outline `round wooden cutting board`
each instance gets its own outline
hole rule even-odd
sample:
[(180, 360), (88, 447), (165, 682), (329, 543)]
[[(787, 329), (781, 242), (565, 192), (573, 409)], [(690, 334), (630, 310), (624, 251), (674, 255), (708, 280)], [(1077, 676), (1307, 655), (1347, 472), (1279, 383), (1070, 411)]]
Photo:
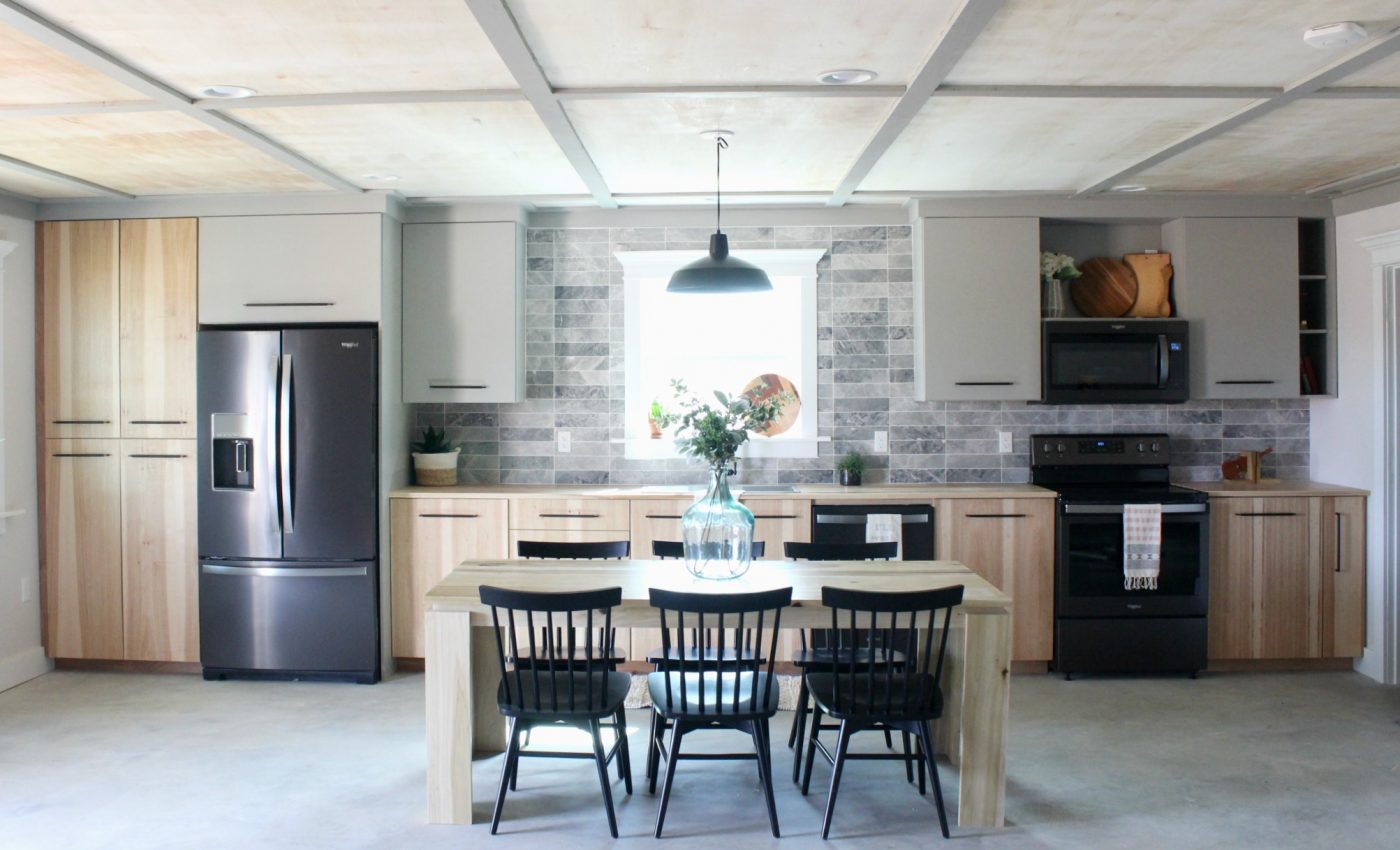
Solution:
[(1169, 317), (1171, 313), (1170, 295), (1173, 272), (1170, 253), (1132, 253), (1124, 255), (1124, 261), (1133, 271), (1138, 284), (1137, 299), (1126, 315), (1135, 317)]
[(741, 393), (756, 402), (779, 394), (785, 391), (793, 397), (784, 405), (778, 417), (764, 430), (754, 432), (766, 436), (772, 437), (787, 431), (795, 423), (801, 408), (801, 399), (791, 380), (775, 373), (765, 373), (751, 380)]
[(1076, 306), (1086, 317), (1120, 317), (1126, 314), (1136, 301), (1138, 292), (1138, 280), (1131, 267), (1119, 259), (1106, 257), (1088, 259), (1080, 266), (1081, 276), (1071, 282), (1071, 296)]

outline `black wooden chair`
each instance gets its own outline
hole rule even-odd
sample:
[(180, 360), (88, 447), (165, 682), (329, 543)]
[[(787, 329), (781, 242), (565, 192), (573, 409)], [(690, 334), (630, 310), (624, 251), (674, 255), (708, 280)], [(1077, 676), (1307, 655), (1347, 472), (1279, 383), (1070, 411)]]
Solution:
[[(595, 760), (611, 834), (618, 835), (607, 765), (615, 757), (628, 795), (632, 790), (624, 705), (630, 686), (630, 675), (615, 671), (610, 610), (621, 603), (621, 588), (561, 593), (528, 592), (481, 586), (481, 601), (491, 607), (501, 681), (497, 694), (498, 709), (508, 719), (509, 741), (492, 818), (491, 833), (496, 834), (507, 790), (514, 790), (520, 757), (590, 758)], [(533, 727), (563, 725), (589, 730), (593, 739), (592, 753), (522, 750), (521, 736)], [(616, 739), (605, 753), (601, 735), (604, 720), (611, 720)], [(540, 622), (544, 645), (535, 645), (535, 623)], [(527, 647), (518, 646), (519, 626), (528, 637)], [(603, 644), (594, 643), (594, 633), (610, 638)], [(555, 640), (556, 635), (568, 636), (563, 646)], [(585, 644), (574, 645), (580, 635)]]
[[(792, 588), (733, 594), (687, 593), (651, 588), (650, 604), (659, 610), (663, 641), (660, 669), (647, 677), (654, 714), (664, 723), (653, 723), (649, 746), (665, 764), (665, 776), (654, 835), (661, 836), (677, 764), (682, 759), (755, 759), (763, 790), (773, 837), (780, 835), (773, 789), (769, 721), (778, 711), (779, 687), (773, 668), (781, 612), (791, 604)], [(754, 754), (681, 753), (681, 743), (686, 734), (714, 727), (748, 732), (754, 744)], [(691, 662), (686, 642), (692, 632), (703, 634), (712, 629), (718, 639), (712, 659), (704, 652)], [(743, 652), (727, 657), (726, 640), (730, 647), (747, 643), (752, 639), (753, 658)], [(658, 777), (654, 771), (649, 778), (649, 790), (654, 794)], [(668, 748), (663, 741), (666, 723), (672, 731)]]
[[(882, 754), (849, 754), (850, 738), (858, 731), (895, 728), (918, 737), (921, 754), (931, 777), (942, 836), (950, 837), (937, 769), (930, 721), (942, 718), (943, 698), (940, 684), (953, 608), (962, 603), (964, 587), (960, 585), (949, 588), (901, 593), (884, 593), (823, 587), (822, 602), (832, 613), (832, 631), (844, 633), (854, 643), (858, 632), (880, 632), (890, 641), (903, 634), (905, 657), (916, 660), (902, 667), (893, 664), (877, 665), (837, 664), (831, 670), (809, 672), (804, 678), (815, 704), (801, 791), (808, 794), (814, 757), (818, 750), (834, 767), (822, 824), (822, 838), (828, 838), (844, 763), (849, 759), (890, 758)], [(834, 753), (817, 739), (823, 713), (840, 722)], [(937, 613), (943, 613), (936, 654), (933, 650), (933, 635), (938, 632)]]
[[(856, 645), (838, 643), (838, 636), (825, 629), (800, 630), (800, 646), (792, 660), (802, 676), (787, 746), (794, 749), (792, 781), (798, 782), (803, 758), (805, 725), (811, 712), (805, 678), (807, 672), (832, 669), (834, 664), (881, 665), (889, 664), (904, 665), (905, 656), (892, 647), (878, 645), (882, 635), (858, 634)], [(784, 556), (792, 560), (824, 561), (847, 560), (891, 560), (898, 554), (898, 544), (892, 542), (878, 543), (813, 543), (785, 542)], [(909, 736), (905, 735), (903, 740), (907, 779), (913, 782), (916, 759), (912, 751)], [(889, 729), (885, 731), (886, 746), (894, 747)], [(923, 769), (919, 766), (919, 782), (923, 788)], [(830, 732), (836, 729), (833, 724), (824, 728)]]
[[(682, 541), (652, 540), (652, 556), (661, 559), (679, 559), (684, 557), (684, 545)], [(754, 541), (751, 545), (751, 558), (760, 559), (765, 556), (765, 541)]]
[(574, 542), (540, 541), (518, 540), (517, 545), (517, 557), (528, 559), (536, 558), (569, 560), (589, 559), (624, 559), (630, 556), (630, 541)]

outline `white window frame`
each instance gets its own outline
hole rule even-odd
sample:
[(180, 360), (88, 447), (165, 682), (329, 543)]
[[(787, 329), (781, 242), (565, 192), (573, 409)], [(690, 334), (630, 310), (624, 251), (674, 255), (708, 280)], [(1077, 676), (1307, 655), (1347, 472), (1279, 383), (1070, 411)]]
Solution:
[[(774, 277), (795, 277), (801, 279), (801, 374), (797, 381), (802, 388), (806, 429), (805, 433), (751, 438), (740, 451), (740, 457), (761, 457), (818, 458), (818, 444), (829, 439), (818, 435), (818, 384), (816, 266), (826, 252), (820, 249), (757, 249), (731, 252), (733, 256), (758, 266)], [(641, 293), (644, 281), (668, 280), (677, 269), (707, 255), (705, 250), (615, 252), (624, 270), (624, 336), (625, 356), (624, 411), (630, 410), (629, 404), (641, 395), (641, 353), (640, 349)], [(641, 431), (639, 416), (625, 416), (625, 457), (632, 459), (680, 457), (671, 439), (654, 440)], [(725, 297), (699, 294), (690, 297)]]

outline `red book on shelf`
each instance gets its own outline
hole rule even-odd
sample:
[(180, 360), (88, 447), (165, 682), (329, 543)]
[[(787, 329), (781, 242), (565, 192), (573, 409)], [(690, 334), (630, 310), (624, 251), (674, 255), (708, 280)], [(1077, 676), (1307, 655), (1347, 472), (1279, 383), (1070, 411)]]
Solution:
[(1307, 355), (1302, 355), (1300, 363), (1300, 369), (1302, 384), (1302, 393), (1307, 394), (1318, 393), (1323, 390), (1318, 375), (1311, 357)]

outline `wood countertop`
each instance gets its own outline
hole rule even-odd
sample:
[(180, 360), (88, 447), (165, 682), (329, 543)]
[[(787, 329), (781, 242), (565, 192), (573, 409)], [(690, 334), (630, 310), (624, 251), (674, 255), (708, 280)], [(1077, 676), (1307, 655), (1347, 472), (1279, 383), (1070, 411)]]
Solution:
[[(1021, 498), (1056, 498), (1054, 491), (1027, 484), (875, 484), (844, 488), (834, 484), (797, 484), (795, 492), (781, 492), (745, 490), (743, 485), (730, 485), (736, 494), (743, 499), (810, 499), (826, 503), (886, 501), (923, 501), (952, 498), (985, 499)], [(673, 499), (699, 496), (704, 490), (698, 486), (581, 486), (559, 485), (458, 485), (442, 487), (413, 486), (393, 489), (390, 498), (566, 498)]]
[(1263, 479), (1256, 483), (1246, 481), (1179, 482), (1182, 487), (1207, 493), (1214, 497), (1240, 497), (1244, 498), (1269, 496), (1288, 497), (1331, 496), (1369, 496), (1368, 490), (1307, 480)]

